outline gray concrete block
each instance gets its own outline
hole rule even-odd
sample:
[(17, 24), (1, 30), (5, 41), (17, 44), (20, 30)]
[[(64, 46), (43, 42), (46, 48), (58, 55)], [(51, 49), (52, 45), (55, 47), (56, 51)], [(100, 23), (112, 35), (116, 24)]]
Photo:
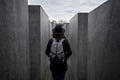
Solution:
[(29, 33), (30, 39), (29, 37), (30, 41), (30, 74), (31, 80), (46, 80), (43, 78), (47, 77), (45, 75), (47, 71), (46, 71), (49, 65), (48, 62), (47, 56), (45, 55), (45, 51), (49, 37), (50, 37), (50, 36), (49, 32), (50, 33), (49, 29), (50, 23), (48, 19), (49, 19), (46, 13), (42, 8), (41, 6), (37, 5), (29, 5)]
[(65, 30), (65, 35), (68, 40), (69, 36), (69, 23), (64, 23), (63, 27)]
[(9, 0), (0, 0), (0, 80), (28, 80), (29, 78), (29, 59), (28, 54), (29, 50), (28, 41), (29, 43), (28, 36), (28, 13), (27, 0), (16, 0), (18, 1), (13, 0), (7, 1)]
[(79, 13), (73, 17), (70, 21), (69, 32), (69, 36), (70, 42), (72, 46), (71, 46), (73, 54), (71, 58), (72, 72), (73, 70), (74, 78), (76, 80), (87, 80), (87, 30), (88, 26), (87, 28), (88, 20), (88, 14), (86, 13)]
[(50, 38), (49, 34), (50, 35), (49, 31), (50, 27), (49, 22), (49, 18), (45, 11), (44, 12), (43, 8), (40, 8), (40, 13), (41, 11), (40, 15), (41, 13), (40, 21), (41, 25), (40, 23), (41, 28), (40, 26), (41, 35), (39, 36), (41, 36), (40, 40), (41, 42), (41, 46), (40, 44), (41, 48), (40, 47), (41, 53), (40, 51), (41, 54), (41, 80), (45, 80), (47, 70), (49, 66), (49, 60), (47, 56), (45, 54), (45, 50), (47, 46), (48, 41)]
[(71, 59), (71, 66), (73, 70), (72, 71), (74, 75), (73, 74), (74, 80), (77, 80), (77, 71), (78, 73), (77, 68), (77, 62), (78, 56), (77, 58), (78, 54), (77, 56), (78, 50), (78, 44), (77, 46), (78, 42), (78, 15), (76, 15), (70, 20), (69, 31), (69, 36), (70, 34), (69, 39), (70, 43), (72, 52), (73, 53), (70, 59)]
[[(104, 62), (104, 56), (106, 52), (106, 42), (108, 41), (106, 41), (108, 37), (107, 38), (108, 34), (109, 24), (111, 9), (112, 6), (109, 4), (112, 4), (107, 2), (97, 8), (93, 11), (90, 14), (89, 12), (88, 25), (88, 41), (89, 45), (88, 60), (88, 80), (94, 80), (98, 79), (98, 80), (102, 78), (101, 74), (102, 75), (105, 75), (103, 69), (104, 64), (107, 68), (109, 65), (105, 63)], [(103, 14), (101, 16), (101, 13), (105, 13)], [(108, 69), (108, 68), (106, 70), (110, 71)], [(105, 79), (108, 80), (107, 78)], [(106, 59), (108, 59), (107, 57)], [(107, 75), (105, 76), (107, 77)]]
[(87, 80), (87, 41), (88, 33), (87, 35), (88, 25), (88, 13), (79, 13), (78, 16), (79, 14), (78, 18), (79, 22), (78, 23), (78, 28), (79, 26), (78, 31), (78, 49), (79, 47), (78, 54), (78, 72), (79, 70), (78, 75), (78, 80)]
[(120, 68), (119, 70), (120, 64), (120, 58), (119, 60), (120, 54), (119, 56), (120, 50), (119, 51), (120, 43), (119, 45), (120, 41), (119, 35), (120, 31), (120, 23), (119, 25), (120, 19), (120, 2), (119, 0), (113, 1), (115, 0), (109, 0), (109, 1), (105, 3), (99, 7), (97, 8), (89, 14), (88, 25), (88, 41), (89, 45), (88, 54), (88, 80), (118, 80), (120, 79), (119, 74), (120, 76)]
[(108, 41), (108, 46), (107, 44), (108, 49), (108, 53), (112, 55), (110, 55), (111, 59), (110, 57), (111, 65), (111, 77), (110, 75), (111, 79), (112, 80), (114, 79), (115, 80), (120, 80), (120, 76), (119, 78), (120, 72), (120, 67), (119, 69), (120, 65), (120, 36), (119, 38), (120, 30), (120, 3), (119, 5), (120, 1), (118, 0), (113, 1), (115, 0), (111, 0), (112, 4), (111, 6), (112, 6), (111, 12), (110, 23), (109, 22), (110, 26), (109, 24), (110, 28), (109, 26)]
[(29, 6), (29, 11), (28, 9), (29, 13), (29, 54), (30, 58), (29, 56), (30, 60), (30, 80), (40, 80), (40, 6)]

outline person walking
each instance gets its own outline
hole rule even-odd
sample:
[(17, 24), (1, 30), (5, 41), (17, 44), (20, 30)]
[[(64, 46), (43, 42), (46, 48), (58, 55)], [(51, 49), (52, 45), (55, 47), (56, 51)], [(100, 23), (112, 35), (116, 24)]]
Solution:
[(65, 33), (65, 29), (63, 29), (61, 24), (57, 24), (53, 30), (52, 29), (53, 34), (53, 38), (48, 41), (47, 47), (45, 52), (46, 54), (50, 59), (50, 69), (52, 73), (52, 76), (53, 80), (64, 80), (67, 69), (67, 59), (72, 55), (72, 51), (71, 50), (70, 45), (64, 34)]

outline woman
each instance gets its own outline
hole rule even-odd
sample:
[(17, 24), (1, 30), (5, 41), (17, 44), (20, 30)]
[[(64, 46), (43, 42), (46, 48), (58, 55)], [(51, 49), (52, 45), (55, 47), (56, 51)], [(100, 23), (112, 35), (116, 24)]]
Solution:
[(62, 26), (63, 25), (59, 24), (53, 29), (52, 33), (53, 31), (53, 38), (49, 40), (46, 50), (46, 54), (50, 59), (50, 69), (52, 73), (53, 80), (64, 80), (66, 71), (67, 69), (67, 59), (71, 56), (72, 52), (68, 41), (65, 37), (64, 35), (65, 31), (62, 27)]

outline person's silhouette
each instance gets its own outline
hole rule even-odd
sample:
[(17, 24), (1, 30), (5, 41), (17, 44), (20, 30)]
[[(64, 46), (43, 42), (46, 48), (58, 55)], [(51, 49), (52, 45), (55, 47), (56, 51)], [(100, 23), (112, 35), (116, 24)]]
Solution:
[(49, 40), (48, 45), (47, 43), (46, 54), (50, 59), (50, 69), (52, 73), (53, 80), (64, 80), (66, 71), (67, 69), (67, 60), (71, 55), (72, 53), (69, 42), (68, 41), (64, 35), (65, 31), (62, 27), (62, 26), (61, 24), (57, 24), (55, 28), (52, 30), (53, 34), (53, 38)]

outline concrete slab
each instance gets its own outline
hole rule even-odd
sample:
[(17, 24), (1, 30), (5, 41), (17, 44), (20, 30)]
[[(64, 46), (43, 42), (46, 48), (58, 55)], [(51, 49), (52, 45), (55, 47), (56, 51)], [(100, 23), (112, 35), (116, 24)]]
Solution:
[(88, 14), (86, 13), (79, 13), (73, 17), (70, 21), (69, 32), (69, 36), (70, 42), (72, 46), (71, 46), (73, 53), (72, 57), (71, 58), (72, 72), (73, 70), (74, 78), (76, 80), (87, 80), (87, 31), (88, 25), (87, 27), (88, 21)]
[(89, 14), (88, 25), (88, 40), (89, 44), (88, 67), (88, 80), (118, 80), (120, 79), (119, 74), (120, 76), (120, 68), (119, 70), (120, 64), (120, 58), (119, 60), (120, 54), (119, 56), (120, 50), (119, 51), (120, 43), (120, 39), (119, 35), (120, 31), (120, 23), (119, 25), (120, 19), (120, 1), (118, 0), (109, 0), (109, 1), (105, 3), (99, 7), (97, 8)]
[(27, 0), (0, 0), (0, 80), (29, 80), (29, 59), (28, 55), (29, 49), (28, 42), (29, 44), (28, 35), (28, 13)]
[(49, 19), (48, 16), (45, 11), (44, 11), (40, 5), (29, 5), (29, 25), (30, 29), (29, 27), (30, 44), (30, 76), (31, 78), (29, 79), (34, 80), (46, 80), (44, 79), (45, 77), (46, 71), (49, 64), (48, 65), (48, 60), (46, 54), (45, 56), (45, 51), (47, 44), (48, 40), (50, 37), (50, 23), (48, 19)]
[(69, 23), (64, 23), (63, 29), (64, 27), (65, 31), (65, 35), (68, 40), (69, 36)]

